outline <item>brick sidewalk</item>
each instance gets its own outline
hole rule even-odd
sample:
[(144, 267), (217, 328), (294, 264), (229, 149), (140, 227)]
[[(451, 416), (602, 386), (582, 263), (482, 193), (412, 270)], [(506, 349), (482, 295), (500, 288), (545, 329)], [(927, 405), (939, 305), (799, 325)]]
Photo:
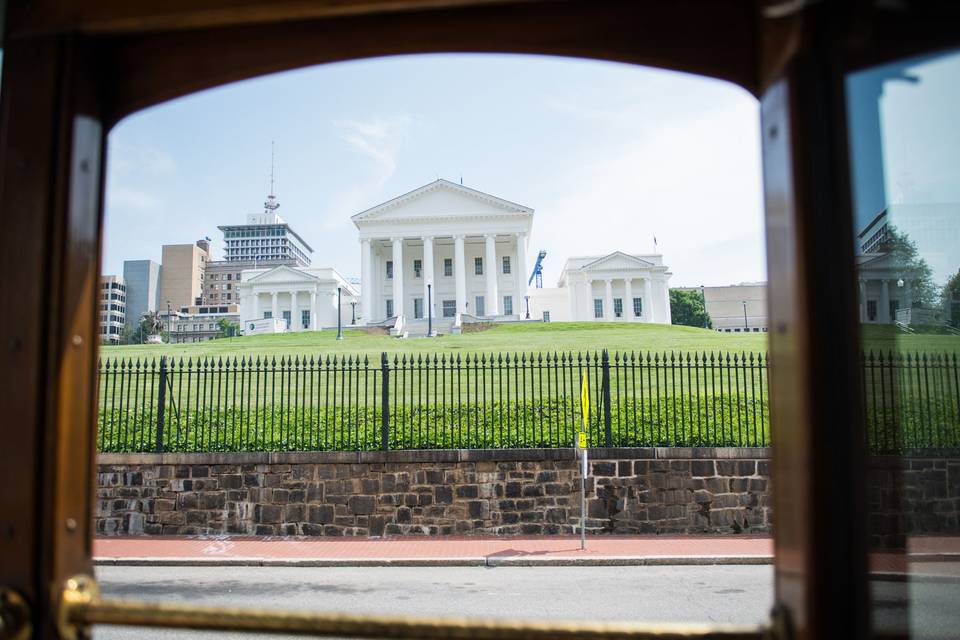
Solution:
[(579, 537), (454, 537), (432, 538), (409, 537), (384, 539), (222, 536), (155, 537), (108, 537), (94, 539), (94, 556), (97, 564), (318, 565), (405, 565), (570, 564), (766, 564), (772, 561), (773, 545), (771, 536), (700, 536), (588, 537), (586, 550), (579, 550)]
[[(102, 565), (309, 566), (411, 566), (648, 565), (767, 564), (773, 563), (773, 539), (769, 536), (588, 536), (586, 550), (579, 550), (579, 537), (564, 536), (484, 537), (400, 537), (381, 539), (359, 538), (225, 536), (147, 537), (103, 537), (94, 540), (94, 560)], [(870, 567), (873, 572), (887, 576), (917, 576), (960, 578), (960, 537), (931, 537), (912, 538), (909, 553), (871, 554)]]

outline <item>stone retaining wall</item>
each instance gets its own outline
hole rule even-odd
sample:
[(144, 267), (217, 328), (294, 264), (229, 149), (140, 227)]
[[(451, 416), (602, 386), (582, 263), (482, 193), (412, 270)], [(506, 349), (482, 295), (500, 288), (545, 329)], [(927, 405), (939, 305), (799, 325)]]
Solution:
[[(365, 536), (480, 534), (573, 534), (580, 515), (578, 463), (572, 450), (529, 450), (479, 450), (209, 454), (101, 454), (99, 461), (96, 531), (99, 535), (218, 534)], [(587, 526), (590, 533), (626, 534), (770, 532), (771, 526), (768, 448), (645, 448), (641, 449), (592, 449), (587, 487)]]

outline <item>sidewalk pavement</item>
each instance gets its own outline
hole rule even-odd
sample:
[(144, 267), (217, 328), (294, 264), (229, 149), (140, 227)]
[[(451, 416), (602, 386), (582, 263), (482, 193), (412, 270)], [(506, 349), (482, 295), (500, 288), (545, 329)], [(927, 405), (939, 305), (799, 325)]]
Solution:
[(94, 540), (94, 559), (97, 564), (126, 565), (287, 566), (459, 566), (662, 565), (765, 564), (772, 563), (773, 543), (770, 536), (591, 536), (586, 539), (586, 550), (581, 550), (579, 536), (505, 537), (403, 537), (379, 539), (355, 538), (275, 537), (226, 536), (145, 537), (102, 537)]
[[(102, 537), (94, 539), (94, 560), (97, 565), (208, 566), (563, 566), (642, 565), (721, 565), (772, 564), (774, 548), (772, 536), (748, 535), (724, 536), (589, 536), (583, 551), (576, 536), (455, 537), (337, 538), (238, 536)], [(920, 579), (960, 579), (960, 537), (912, 537), (907, 553), (873, 553), (870, 557), (870, 569), (874, 577), (887, 580)]]

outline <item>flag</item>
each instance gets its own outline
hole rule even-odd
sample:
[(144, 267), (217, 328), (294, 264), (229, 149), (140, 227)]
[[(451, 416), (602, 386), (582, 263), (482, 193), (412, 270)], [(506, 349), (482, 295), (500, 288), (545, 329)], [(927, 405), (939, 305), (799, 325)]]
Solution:
[(656, 236), (654, 234), (653, 239), (655, 247), (656, 248), (658, 244)]

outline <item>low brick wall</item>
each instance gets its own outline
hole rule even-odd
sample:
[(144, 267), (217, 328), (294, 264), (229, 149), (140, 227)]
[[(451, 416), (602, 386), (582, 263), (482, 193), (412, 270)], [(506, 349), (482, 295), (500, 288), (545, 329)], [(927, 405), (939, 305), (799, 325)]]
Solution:
[[(210, 454), (102, 454), (99, 459), (96, 530), (99, 535), (218, 534), (365, 536), (480, 534), (573, 534), (580, 518), (578, 462), (572, 449), (526, 450), (479, 450)], [(645, 448), (641, 449), (592, 449), (587, 487), (587, 527), (591, 534), (770, 532), (769, 449), (755, 448)]]

